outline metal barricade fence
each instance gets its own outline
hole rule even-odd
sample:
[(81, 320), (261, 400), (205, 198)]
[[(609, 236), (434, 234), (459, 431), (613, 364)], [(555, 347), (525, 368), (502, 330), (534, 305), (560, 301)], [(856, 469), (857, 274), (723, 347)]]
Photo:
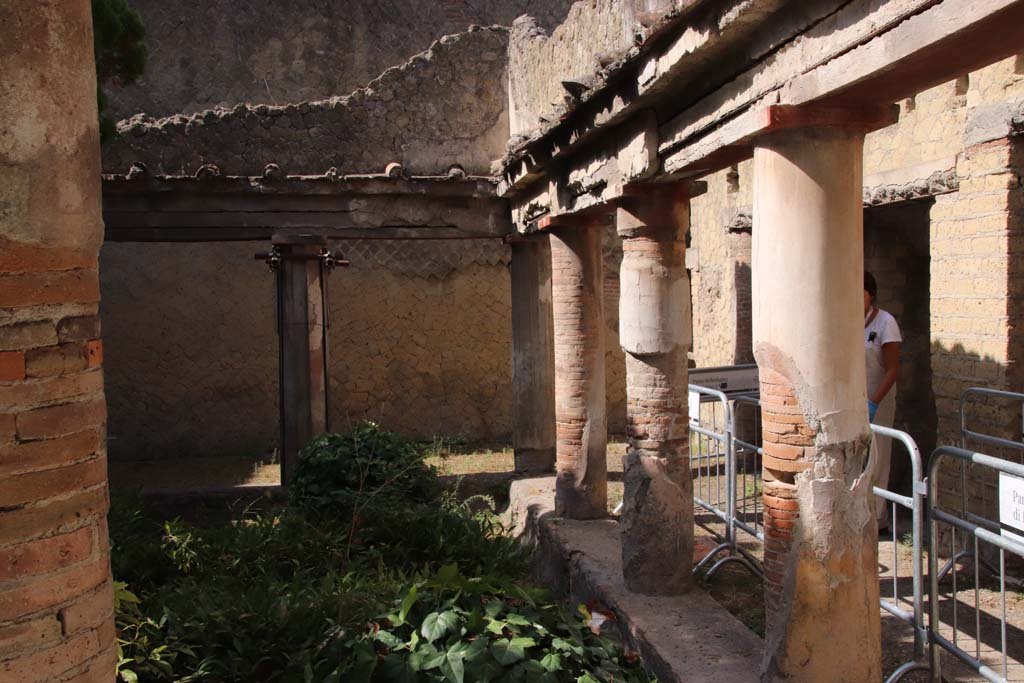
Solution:
[[(971, 387), (962, 391), (959, 403), (960, 447), (965, 450), (970, 450), (971, 443), (976, 443), (1019, 452), (1024, 451), (1024, 394), (1020, 393), (981, 387)], [(999, 401), (1018, 403), (1021, 407), (1022, 423), (1021, 440), (1016, 441), (968, 428), (968, 407), (979, 398), (990, 398)], [(969, 509), (968, 492), (968, 468), (965, 464), (960, 467), (960, 514), (965, 519), (985, 522), (985, 518), (973, 514)], [(971, 548), (966, 545), (962, 548), (954, 548), (949, 558), (939, 571), (939, 580), (943, 579), (950, 571), (956, 563), (964, 559), (973, 557)], [(995, 574), (999, 571), (983, 558), (976, 559), (992, 573)]]
[[(697, 438), (691, 438), (691, 468), (694, 473), (694, 503), (715, 517), (725, 530), (721, 532), (707, 524), (697, 522), (720, 542), (696, 564), (694, 572), (706, 569), (706, 577), (711, 578), (720, 567), (729, 562), (740, 563), (761, 579), (763, 570), (759, 559), (739, 543), (739, 533), (746, 534), (753, 543), (764, 543), (761, 491), (760, 399), (753, 395), (730, 398), (716, 390), (690, 385), (689, 389), (715, 405), (691, 421), (690, 430)], [(887, 680), (891, 683), (898, 680), (910, 671), (928, 668), (927, 639), (924, 603), (924, 563), (923, 550), (926, 487), (923, 478), (923, 464), (917, 444), (906, 432), (871, 424), (872, 434), (893, 439), (911, 461), (912, 486), (910, 496), (873, 486), (874, 495), (890, 503), (892, 515), (892, 540), (891, 591), (880, 596), (880, 607), (912, 628), (914, 636), (913, 657), (893, 672)], [(901, 574), (900, 552), (901, 539), (897, 537), (901, 510), (910, 515), (910, 577)], [(753, 411), (752, 441), (737, 437), (738, 416), (744, 409)], [(904, 578), (910, 578), (910, 590), (901, 589), (900, 584)], [(721, 482), (723, 476), (727, 479), (724, 488)]]
[[(919, 449), (916, 443), (906, 432), (878, 425), (870, 425), (876, 442), (879, 436), (888, 438), (901, 445), (911, 463), (911, 494), (907, 496), (878, 486), (873, 487), (874, 495), (889, 503), (892, 518), (890, 524), (892, 549), (889, 581), (882, 582), (891, 584), (891, 594), (887, 595), (884, 590), (880, 590), (880, 605), (883, 610), (906, 623), (914, 630), (913, 657), (896, 669), (887, 679), (887, 683), (892, 683), (899, 680), (910, 671), (929, 668), (926, 651), (927, 637), (924, 604), (924, 564), (923, 551), (924, 527), (927, 489), (923, 477), (923, 465)], [(909, 593), (900, 590), (901, 574), (900, 548), (905, 538), (899, 538), (898, 533), (901, 508), (910, 513), (911, 587)], [(880, 566), (883, 559), (879, 557)]]
[(694, 566), (694, 572), (706, 571), (708, 577), (713, 576), (719, 568), (730, 562), (740, 563), (760, 577), (761, 571), (757, 559), (738, 546), (736, 537), (737, 519), (736, 460), (734, 446), (734, 429), (733, 410), (728, 397), (721, 391), (691, 384), (688, 390), (702, 399), (696, 416), (691, 415), (690, 427), (691, 437), (690, 459), (694, 480), (694, 503), (707, 512), (725, 529), (721, 533), (698, 517), (694, 520), (720, 542)]
[[(1004, 475), (1021, 478), (1020, 487), (1024, 492), (1024, 465), (955, 447), (939, 447), (933, 453), (928, 466), (928, 489), (927, 502), (929, 542), (929, 605), (928, 638), (932, 682), (941, 682), (941, 651), (947, 651), (988, 681), (1009, 681), (1009, 662), (1007, 633), (1006, 572), (1006, 553), (1024, 558), (1024, 538), (1020, 535), (1004, 535), (999, 523), (978, 515), (948, 510), (940, 501), (940, 465), (945, 458), (959, 461), (962, 470), (967, 465), (993, 470), (1002, 480)], [(962, 635), (957, 612), (961, 609), (957, 581), (959, 560), (955, 554), (951, 567), (952, 595), (944, 604), (939, 585), (943, 577), (939, 567), (939, 523), (950, 526), (950, 550), (956, 550), (958, 530), (972, 545), (970, 554), (973, 558), (974, 634)], [(998, 577), (1000, 610), (998, 648), (993, 654), (998, 661), (994, 663), (988, 653), (983, 657), (982, 644), (990, 645), (982, 631), (982, 607), (980, 599), (980, 547), (981, 543), (998, 550), (999, 566), (995, 573)], [(943, 604), (948, 605), (952, 612), (952, 618), (943, 623), (941, 611)], [(973, 653), (967, 649), (966, 640), (974, 640)], [(942, 634), (941, 630), (952, 630), (951, 639)], [(959, 553), (960, 560), (966, 555)]]

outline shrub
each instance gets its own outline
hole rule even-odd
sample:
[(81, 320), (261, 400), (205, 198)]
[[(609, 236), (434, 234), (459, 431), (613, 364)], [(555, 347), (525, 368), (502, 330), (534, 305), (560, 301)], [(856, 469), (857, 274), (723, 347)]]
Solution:
[(507, 535), (494, 514), (493, 501), (483, 497), (460, 501), (456, 491), (441, 491), (434, 471), (423, 462), (424, 451), (402, 438), (367, 423), (349, 434), (323, 436), (305, 450), (290, 492), (292, 505), (282, 513), (247, 515), (232, 523), (204, 528), (173, 520), (156, 523), (137, 505), (115, 501), (110, 518), (114, 575), (132, 586), (117, 583), (120, 681), (483, 681), (644, 681), (638, 665), (614, 644), (587, 631), (578, 616), (566, 614), (540, 592), (524, 586), (525, 552)]

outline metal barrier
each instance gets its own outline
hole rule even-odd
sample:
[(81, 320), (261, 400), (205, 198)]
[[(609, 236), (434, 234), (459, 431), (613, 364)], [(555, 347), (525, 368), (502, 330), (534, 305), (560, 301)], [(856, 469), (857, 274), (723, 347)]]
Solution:
[[(940, 447), (933, 452), (928, 468), (928, 486), (927, 505), (929, 524), (929, 600), (928, 641), (932, 681), (941, 682), (941, 651), (945, 650), (989, 681), (1007, 681), (1009, 674), (1007, 643), (1006, 576), (1006, 552), (1024, 558), (1024, 543), (1017, 537), (1001, 535), (1001, 529), (998, 523), (973, 514), (957, 516), (941, 506), (939, 496), (939, 466), (943, 459), (950, 458), (959, 461), (962, 469), (968, 465), (990, 469), (998, 473), (1024, 478), (1024, 465), (955, 447)], [(950, 548), (955, 550), (957, 529), (972, 541), (974, 588), (974, 655), (960, 646), (958, 615), (959, 602), (957, 580), (957, 557), (952, 560), (952, 640), (942, 635), (940, 583), (938, 526), (940, 522), (951, 526)], [(979, 592), (980, 566), (979, 543), (984, 543), (998, 549), (999, 559), (998, 571), (1000, 596), (1000, 654), (1002, 674), (983, 662), (981, 653), (982, 637)]]
[[(698, 415), (696, 420), (691, 420), (690, 431), (697, 435), (696, 444), (691, 442), (691, 466), (694, 472), (694, 503), (713, 515), (725, 526), (722, 534), (708, 525), (696, 522), (720, 541), (695, 566), (695, 573), (710, 565), (705, 575), (709, 578), (728, 561), (740, 563), (761, 579), (763, 570), (759, 559), (739, 544), (739, 533), (747, 534), (753, 542), (764, 543), (761, 494), (760, 437), (760, 400), (755, 396), (738, 396), (731, 399), (719, 391), (691, 385), (689, 390), (700, 394), (703, 400), (713, 405), (709, 415)], [(890, 683), (897, 681), (910, 671), (928, 669), (927, 628), (925, 624), (923, 543), (926, 487), (923, 478), (923, 464), (917, 444), (906, 432), (871, 424), (873, 434), (899, 442), (911, 462), (912, 490), (909, 496), (873, 486), (874, 494), (890, 503), (892, 515), (892, 541), (891, 594), (880, 595), (880, 608), (912, 627), (914, 635), (913, 657), (895, 670), (886, 681)], [(908, 594), (900, 589), (899, 539), (897, 534), (900, 508), (911, 515), (911, 589)], [(753, 410), (754, 440), (748, 441), (736, 436), (738, 417), (742, 410)], [(722, 486), (723, 475), (727, 484)]]
[(704, 571), (709, 563), (713, 563), (706, 571), (706, 576), (711, 577), (725, 564), (736, 561), (757, 576), (763, 577), (759, 560), (737, 544), (736, 532), (737, 526), (747, 526), (737, 519), (737, 486), (733, 410), (728, 397), (721, 391), (691, 384), (688, 391), (699, 395), (703, 405), (709, 405), (711, 414), (710, 422), (701, 415), (691, 416), (690, 433), (696, 435), (696, 445), (691, 437), (691, 469), (694, 473), (694, 503), (710, 513), (724, 525), (724, 532), (720, 533), (698, 519), (697, 523), (720, 541), (694, 566), (694, 573)]
[[(920, 452), (916, 443), (907, 433), (887, 427), (871, 424), (871, 430), (876, 439), (879, 435), (901, 443), (911, 462), (912, 485), (910, 497), (876, 486), (872, 487), (874, 495), (890, 503), (892, 516), (891, 529), (892, 552), (891, 581), (892, 595), (880, 595), (880, 605), (883, 610), (908, 624), (914, 631), (913, 657), (894, 671), (887, 679), (887, 683), (898, 681), (908, 672), (928, 668), (928, 659), (926, 654), (927, 632), (924, 613), (923, 538), (927, 488), (923, 480), (923, 467)], [(900, 543), (897, 534), (900, 507), (911, 512), (911, 543), (912, 549), (911, 590), (909, 598), (909, 611), (903, 605), (908, 602), (906, 596), (901, 594), (899, 587), (900, 575), (899, 549)]]
[[(1024, 451), (1024, 423), (1022, 423), (1022, 440), (1016, 441), (973, 430), (968, 428), (967, 408), (973, 398), (987, 397), (1017, 402), (1024, 408), (1024, 394), (1015, 392), (978, 387), (969, 387), (961, 393), (959, 407), (961, 449), (970, 450), (969, 443), (973, 441), (987, 445), (1019, 451)], [(985, 521), (984, 518), (972, 514), (969, 509), (967, 494), (967, 467), (962, 465), (960, 473), (961, 494), (960, 499), (960, 513), (964, 518)], [(957, 563), (965, 559), (974, 557), (971, 548), (966, 545), (962, 548), (954, 551), (939, 572), (939, 580), (943, 579)], [(999, 571), (981, 557), (976, 559), (994, 575)], [(1024, 420), (1024, 410), (1022, 410), (1022, 420)]]

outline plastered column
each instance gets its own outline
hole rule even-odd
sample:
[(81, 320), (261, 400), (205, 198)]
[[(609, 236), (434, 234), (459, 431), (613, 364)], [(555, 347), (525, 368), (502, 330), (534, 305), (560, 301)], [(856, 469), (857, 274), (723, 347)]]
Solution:
[(0, 681), (109, 683), (115, 676), (116, 649), (106, 513), (108, 504), (105, 421), (97, 262), (102, 236), (99, 141), (90, 3), (86, 0), (37, 1), (5, 0), (0, 3), (0, 351)]
[(754, 156), (753, 295), (754, 352), (760, 371), (764, 452), (765, 556), (767, 624), (763, 681), (852, 682), (881, 680), (876, 533), (868, 453), (869, 442), (862, 335), (863, 314), (862, 167), (863, 133), (839, 126), (778, 132), (760, 141)]
[(621, 523), (624, 582), (629, 590), (647, 594), (675, 594), (686, 590), (691, 584), (693, 545), (693, 484), (690, 470), (687, 389), (687, 347), (691, 334), (689, 282), (685, 268), (685, 234), (689, 221), (689, 184), (653, 185), (621, 200), (617, 212), (617, 231), (623, 239), (623, 260), (620, 270), (619, 335), (627, 366), (627, 431), (630, 444), (625, 458), (624, 501)]
[(513, 374), (512, 379), (513, 417), (513, 442), (516, 472), (547, 472), (554, 469), (556, 445), (555, 420), (555, 387), (551, 268), (551, 252), (548, 234), (538, 234), (511, 242), (512, 335)]
[(607, 482), (606, 449), (607, 445), (602, 260), (602, 232), (599, 222), (581, 217), (576, 223), (556, 228), (550, 235), (554, 337), (556, 436), (556, 484), (555, 505), (556, 515), (577, 519), (601, 518), (607, 515)]

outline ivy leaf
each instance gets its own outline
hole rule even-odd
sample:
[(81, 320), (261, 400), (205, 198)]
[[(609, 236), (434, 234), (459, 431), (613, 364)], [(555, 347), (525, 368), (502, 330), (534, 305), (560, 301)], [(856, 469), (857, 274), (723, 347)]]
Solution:
[(561, 655), (554, 653), (549, 653), (540, 661), (540, 665), (548, 672), (557, 672), (561, 670), (562, 666)]
[(492, 656), (504, 667), (525, 659), (525, 648), (535, 645), (534, 639), (528, 638), (515, 638), (510, 640), (503, 639), (499, 639), (492, 643), (490, 649)]
[(445, 660), (441, 667), (441, 671), (443, 672), (450, 683), (463, 683), (465, 671), (463, 661), (461, 654), (453, 650), (448, 652)]
[(417, 670), (413, 665), (413, 658), (403, 656), (398, 653), (392, 653), (385, 657), (381, 663), (381, 672), (387, 681), (392, 681), (396, 683), (415, 683), (417, 680)]
[(458, 564), (452, 563), (441, 567), (437, 572), (436, 577), (436, 581), (443, 586), (451, 586), (459, 583), (459, 573)]
[(516, 613), (510, 613), (506, 618), (507, 623), (516, 625), (525, 626), (531, 625), (532, 622), (524, 616), (520, 614)]
[(456, 613), (450, 610), (441, 613), (433, 612), (425, 618), (421, 627), (421, 633), (428, 641), (432, 643), (455, 629), (458, 624), (458, 617)]

